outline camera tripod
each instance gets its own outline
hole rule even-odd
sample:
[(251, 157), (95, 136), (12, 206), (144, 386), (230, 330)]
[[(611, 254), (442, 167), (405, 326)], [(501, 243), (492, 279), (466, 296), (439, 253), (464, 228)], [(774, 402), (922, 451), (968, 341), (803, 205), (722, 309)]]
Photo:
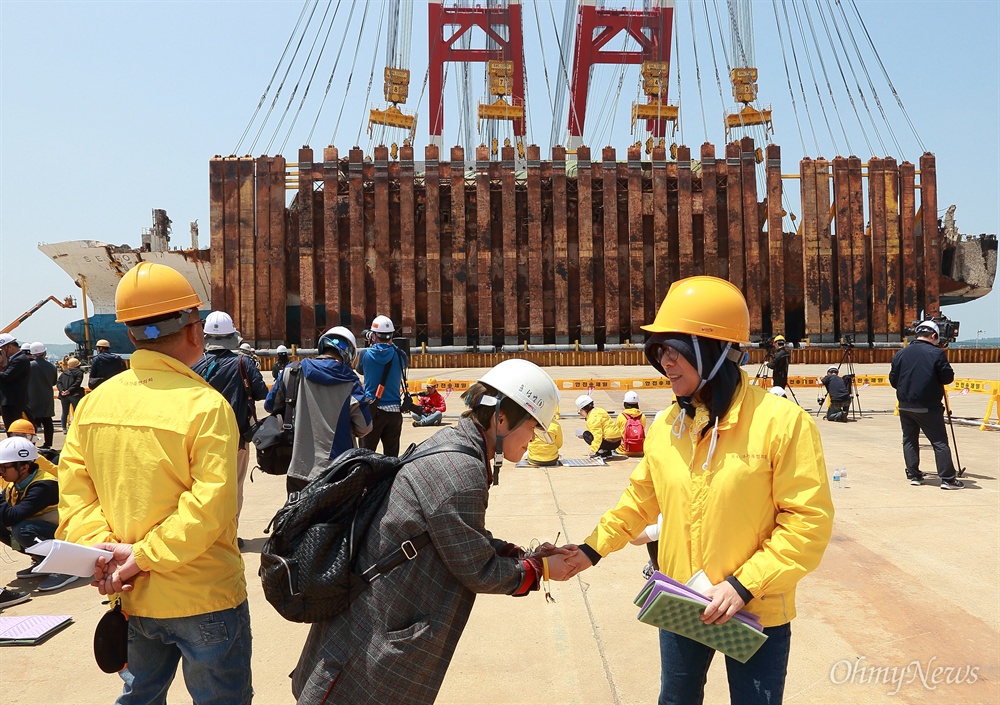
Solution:
[[(762, 383), (767, 381), (769, 377), (767, 363), (774, 359), (774, 349), (772, 345), (767, 351), (763, 360), (760, 364), (754, 376), (754, 384), (757, 386), (763, 386)], [(781, 388), (785, 390), (791, 395), (792, 400), (801, 407), (791, 386), (785, 386)]]
[[(855, 383), (856, 374), (854, 365), (853, 348), (853, 342), (845, 336), (845, 342), (840, 343), (844, 351), (840, 361), (837, 366), (837, 372), (848, 386), (848, 390), (851, 394), (850, 410), (853, 419), (863, 418), (859, 389)], [(829, 393), (825, 391), (819, 402), (819, 408), (816, 415), (819, 416)], [(847, 375), (840, 375), (840, 369), (847, 364)]]

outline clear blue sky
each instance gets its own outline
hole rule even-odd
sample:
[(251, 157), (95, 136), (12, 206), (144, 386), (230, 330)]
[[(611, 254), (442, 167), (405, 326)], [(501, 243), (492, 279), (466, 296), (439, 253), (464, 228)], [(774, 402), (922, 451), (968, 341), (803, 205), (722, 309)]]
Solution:
[[(173, 220), (175, 242), (187, 243), (187, 222), (199, 219), (203, 243), (209, 237), (208, 159), (235, 149), (302, 9), (301, 2), (24, 2), (0, 0), (0, 325), (6, 324), (41, 298), (79, 293), (68, 277), (35, 248), (38, 242), (85, 238), (138, 245), (141, 228), (151, 225), (151, 208), (165, 208)], [(937, 155), (940, 205), (957, 204), (960, 231), (998, 233), (1000, 221), (1000, 93), (1000, 3), (993, 0), (914, 2), (869, 0), (858, 3), (873, 39), (925, 148)], [(345, 107), (334, 142), (344, 151), (358, 139), (367, 150), (365, 90), (374, 59), (375, 75), (372, 99), (380, 99), (385, 38), (371, 17), (362, 29), (351, 29), (331, 91), (311, 144), (318, 151), (333, 136), (341, 101)], [(709, 47), (702, 14), (695, 14), (704, 99), (695, 90), (689, 4), (680, 0), (677, 12), (685, 143), (696, 147), (706, 140), (722, 146), (721, 100), (707, 62)], [(793, 115), (770, 1), (754, 6), (761, 99), (775, 104), (776, 142), (782, 146), (785, 172), (794, 172), (803, 149)], [(551, 84), (558, 71), (553, 27), (545, 1), (525, 0), (525, 37), (529, 68), (530, 138), (548, 150), (550, 114), (535, 16), (537, 6)], [(615, 122), (597, 117), (604, 95), (617, 89), (618, 74), (609, 68), (596, 73), (588, 122), (595, 126), (592, 144), (614, 143), (622, 153), (629, 142), (628, 110), (635, 93), (635, 73), (626, 76)], [(995, 291), (982, 300), (946, 311), (963, 322), (963, 338), (974, 338), (977, 330), (1000, 337), (1000, 295)], [(82, 314), (48, 305), (15, 332), (23, 339), (65, 343), (61, 327)], [(426, 69), (426, 4), (416, 2), (412, 40), (411, 111)], [(886, 152), (916, 162), (921, 151), (883, 82), (876, 84), (902, 149)], [(316, 103), (308, 102), (283, 151), (292, 158), (317, 114)], [(335, 29), (309, 100), (319, 100), (342, 38)], [(823, 156), (835, 156), (815, 100), (811, 111)], [(850, 150), (865, 159), (870, 156), (863, 140), (849, 126)], [(457, 116), (447, 113), (445, 144), (458, 142)], [(421, 106), (418, 146), (426, 142), (426, 95)], [(446, 92), (454, 108), (456, 90), (452, 72)], [(357, 56), (352, 88), (346, 89), (347, 70)], [(706, 135), (698, 104), (704, 100), (708, 117)], [(351, 26), (357, 28), (363, 3), (357, 3)], [(815, 156), (808, 127), (803, 127), (808, 152)], [(553, 6), (556, 23), (561, 25), (562, 1)], [(473, 86), (474, 100), (482, 97), (482, 78)], [(342, 3), (340, 26), (345, 26), (349, 2)], [(262, 154), (267, 139), (251, 149)], [(373, 13), (384, 3), (371, 2)]]

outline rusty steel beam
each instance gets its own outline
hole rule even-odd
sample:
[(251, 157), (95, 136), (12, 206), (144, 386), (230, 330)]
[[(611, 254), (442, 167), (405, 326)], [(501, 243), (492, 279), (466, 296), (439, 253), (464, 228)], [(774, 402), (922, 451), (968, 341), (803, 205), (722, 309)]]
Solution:
[(666, 151), (663, 146), (658, 145), (653, 148), (652, 159), (652, 197), (655, 271), (655, 297), (657, 308), (665, 297), (671, 282), (669, 264), (669, 244), (667, 206), (667, 172)]
[(693, 222), (693, 189), (690, 154), (690, 149), (685, 146), (679, 146), (677, 150), (677, 190), (678, 254), (679, 272), (680, 278), (687, 278), (695, 274)]
[(853, 275), (854, 332), (858, 337), (858, 342), (868, 342), (871, 300), (870, 242), (866, 235), (863, 192), (862, 166), (859, 158), (852, 156), (848, 158), (849, 204), (850, 231), (852, 235), (852, 248), (854, 264)]
[(490, 201), (490, 175), (489, 171), (490, 157), (489, 147), (481, 145), (476, 148), (476, 192), (477, 214), (477, 236), (479, 241), (478, 272), (480, 287), (476, 292), (479, 315), (478, 338), (478, 345), (492, 345), (493, 321), (493, 310), (491, 288), (492, 243)]
[(224, 163), (223, 201), (224, 243), (223, 253), (225, 294), (217, 310), (223, 310), (231, 314), (238, 327), (240, 314), (239, 265), (240, 236), (239, 221), (239, 158), (230, 156)]
[(530, 343), (541, 343), (544, 339), (545, 332), (544, 299), (543, 290), (548, 281), (543, 282), (543, 274), (547, 268), (543, 251), (543, 228), (540, 149), (537, 145), (528, 145), (527, 150), (527, 211), (526, 216), (527, 226), (528, 248), (521, 258), (528, 263), (528, 286)]
[(316, 340), (316, 322), (315, 309), (316, 305), (315, 270), (313, 180), (313, 149), (303, 146), (298, 152), (299, 174), (298, 196), (299, 212), (298, 242), (299, 250), (300, 337), (301, 343), (304, 347), (314, 347)]
[(366, 257), (364, 205), (364, 155), (360, 148), (349, 149), (348, 174), (348, 196), (350, 251), (350, 258), (351, 322), (351, 329), (356, 332), (367, 329), (371, 320), (368, 302), (371, 292), (368, 286), (368, 279)]
[(569, 322), (570, 318), (569, 291), (569, 268), (567, 224), (567, 214), (566, 153), (564, 147), (557, 145), (552, 148), (552, 211), (554, 252), (555, 306), (555, 342), (562, 344), (569, 343)]
[(820, 262), (819, 252), (818, 219), (816, 201), (816, 163), (808, 157), (800, 161), (800, 182), (802, 213), (802, 240), (803, 244), (805, 311), (805, 334), (810, 342), (820, 342), (822, 338), (822, 325), (820, 305), (821, 297), (820, 289), (822, 278), (819, 268)]
[(885, 272), (887, 289), (886, 306), (886, 331), (889, 342), (900, 342), (904, 325), (902, 321), (902, 290), (906, 283), (901, 280), (902, 263), (901, 258), (901, 240), (899, 202), (899, 169), (895, 159), (888, 157), (883, 162), (884, 188), (886, 219), (886, 251)]
[(604, 275), (605, 327), (606, 340), (611, 341), (612, 335), (617, 342), (620, 335), (620, 310), (621, 298), (619, 294), (619, 275), (618, 188), (618, 182), (616, 150), (610, 146), (602, 149), (602, 179), (604, 211), (603, 216)]
[(338, 325), (342, 325), (341, 316), (342, 306), (340, 280), (340, 262), (342, 255), (340, 237), (338, 205), (339, 201), (339, 154), (336, 147), (328, 146), (323, 149), (322, 175), (323, 179), (323, 265), (324, 297), (325, 320), (323, 326), (325, 330)]
[(455, 345), (463, 345), (467, 343), (467, 323), (469, 319), (467, 304), (468, 270), (467, 247), (475, 246), (475, 238), (467, 244), (466, 227), (465, 155), (463, 147), (457, 146), (450, 149), (451, 171), (451, 205), (452, 263), (453, 327), (453, 340)]
[(519, 322), (521, 315), (517, 302), (519, 261), (517, 241), (518, 237), (518, 221), (516, 208), (514, 150), (513, 146), (502, 146), (501, 151), (501, 180), (502, 248), (502, 265), (501, 280), (502, 284), (501, 317), (503, 324), (503, 339), (505, 344), (516, 344), (520, 339)]
[(853, 308), (853, 244), (850, 230), (847, 161), (844, 157), (837, 157), (832, 161), (834, 197), (833, 201), (834, 223), (834, 238), (836, 269), (835, 283), (837, 294), (836, 333), (839, 339), (846, 334), (852, 334), (854, 329)]
[(784, 242), (782, 222), (783, 215), (780, 146), (771, 143), (766, 150), (766, 174), (768, 229), (767, 233), (770, 294), (770, 334), (785, 333), (787, 326), (785, 314)]
[(872, 157), (868, 163), (868, 184), (870, 223), (870, 237), (872, 253), (872, 291), (873, 295), (871, 324), (872, 338), (875, 342), (887, 342), (888, 338), (886, 329), (888, 288), (886, 274), (886, 199), (884, 173), (884, 160)]
[(399, 176), (399, 233), (398, 242), (400, 257), (399, 287), (401, 298), (401, 330), (416, 332), (416, 297), (414, 263), (415, 259), (415, 236), (416, 198), (414, 178), (414, 148), (410, 145), (403, 145), (400, 149)]
[(918, 297), (917, 257), (915, 195), (915, 168), (912, 163), (904, 161), (900, 166), (900, 225), (902, 248), (902, 291), (903, 325), (907, 326), (919, 316)]
[(726, 275), (720, 270), (718, 253), (719, 237), (717, 184), (717, 171), (714, 145), (706, 142), (701, 147), (700, 155), (702, 171), (702, 199), (704, 251), (704, 270), (707, 275), (721, 277)]
[(752, 137), (744, 137), (740, 144), (741, 182), (743, 209), (743, 230), (745, 254), (745, 268), (744, 289), (750, 314), (751, 335), (760, 335), (762, 328), (762, 301), (761, 290), (767, 288), (767, 283), (764, 279), (760, 261), (761, 221), (758, 202), (755, 167), (754, 143)]
[[(276, 346), (274, 330), (273, 313), (270, 302), (269, 277), (260, 276), (261, 272), (270, 272), (270, 202), (269, 193), (271, 186), (270, 157), (260, 156), (254, 163), (254, 209), (253, 218), (256, 225), (256, 238), (251, 233), (250, 246), (254, 248), (254, 259), (258, 275), (252, 283), (251, 287), (254, 303), (255, 326), (253, 339), (256, 346), (270, 348)], [(242, 332), (245, 338), (249, 338), (246, 332)]]
[(831, 209), (831, 193), (829, 161), (819, 157), (815, 162), (815, 206), (817, 222), (818, 254), (818, 267), (820, 278), (820, 318), (821, 342), (835, 342), (836, 304), (839, 293), (836, 288), (834, 271), (835, 267), (834, 248), (829, 214)]
[(627, 150), (628, 186), (628, 275), (622, 281), (621, 290), (624, 303), (629, 306), (628, 313), (628, 327), (622, 326), (629, 333), (628, 340), (640, 339), (645, 336), (639, 327), (647, 322), (645, 314), (645, 294), (647, 290), (645, 283), (644, 238), (643, 219), (643, 185), (641, 155), (641, 147), (633, 146)]
[(441, 301), (441, 341), (453, 341), (454, 319), (454, 289), (452, 276), (454, 247), (451, 229), (451, 209), (455, 206), (451, 191), (452, 165), (449, 159), (442, 159), (439, 163), (439, 191), (441, 195), (441, 204), (439, 212), (440, 283)]
[(741, 290), (745, 290), (745, 266), (743, 240), (743, 230), (742, 177), (740, 153), (740, 143), (733, 142), (726, 146), (726, 186), (728, 229), (728, 280)]
[(425, 251), (417, 254), (417, 258), (426, 261), (427, 299), (426, 305), (427, 335), (428, 340), (440, 340), (442, 331), (441, 302), (441, 224), (440, 168), (438, 147), (430, 144), (425, 152), (426, 235), (425, 240)]
[(595, 276), (593, 259), (594, 245), (593, 226), (594, 222), (593, 209), (593, 199), (592, 168), (590, 148), (586, 146), (579, 146), (577, 153), (577, 187), (578, 195), (577, 222), (579, 253), (579, 284), (580, 288), (579, 307), (581, 334), (581, 343), (593, 343), (595, 334)]
[(392, 278), (389, 270), (390, 254), (389, 236), (388, 149), (384, 144), (375, 147), (373, 156), (374, 176), (374, 253), (370, 260), (372, 264), (371, 272), (375, 283), (375, 306), (378, 314), (392, 317), (390, 294)]
[(267, 196), (270, 202), (269, 211), (270, 224), (269, 229), (269, 269), (267, 275), (272, 324), (271, 337), (279, 343), (288, 342), (287, 325), (287, 287), (286, 260), (287, 226), (285, 199), (287, 174), (285, 157), (276, 156), (270, 159), (269, 168), (270, 187)]
[(920, 174), (922, 225), (924, 248), (924, 266), (923, 270), (924, 282), (924, 316), (939, 316), (941, 312), (940, 307), (940, 280), (942, 272), (941, 250), (942, 244), (937, 221), (937, 203), (936, 160), (932, 153), (924, 153), (920, 159)]
[(225, 225), (225, 174), (226, 160), (217, 155), (209, 161), (210, 209), (210, 261), (212, 306), (223, 311), (227, 304), (225, 282), (225, 244), (226, 240)]

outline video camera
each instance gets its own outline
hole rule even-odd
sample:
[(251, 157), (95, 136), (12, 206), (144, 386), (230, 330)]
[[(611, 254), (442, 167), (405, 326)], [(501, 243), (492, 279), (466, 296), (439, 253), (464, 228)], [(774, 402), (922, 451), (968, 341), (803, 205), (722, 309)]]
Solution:
[(933, 317), (912, 322), (909, 328), (904, 331), (906, 335), (916, 335), (918, 326), (923, 323), (929, 320), (937, 324), (939, 331), (939, 345), (943, 347), (947, 347), (947, 345), (956, 341), (960, 331), (960, 322), (950, 319), (946, 316)]
[(773, 337), (769, 337), (762, 340), (756, 343), (756, 347), (762, 349), (769, 350), (774, 347), (774, 341)]
[(843, 335), (840, 343), (841, 347), (846, 349), (853, 348), (855, 344), (854, 335)]

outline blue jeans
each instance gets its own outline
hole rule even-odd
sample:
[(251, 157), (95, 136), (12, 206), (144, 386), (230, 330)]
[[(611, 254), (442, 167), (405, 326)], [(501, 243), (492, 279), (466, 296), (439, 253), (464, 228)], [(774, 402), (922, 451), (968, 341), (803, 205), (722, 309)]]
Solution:
[(166, 695), (176, 673), (177, 665), (181, 660), (186, 685), (194, 705), (249, 705), (253, 695), (251, 679), (251, 634), (248, 602), (244, 601), (240, 606), (226, 610), (187, 617), (162, 619), (130, 616), (128, 624), (128, 667), (119, 674), (124, 682), (123, 692), (116, 701), (116, 705), (153, 705), (166, 703)]
[(56, 524), (35, 519), (26, 519), (10, 528), (0, 525), (0, 542), (13, 547), (11, 539), (18, 545), (17, 550), (23, 553), (28, 548), (34, 545), (38, 542), (53, 539), (57, 528)]
[[(765, 629), (768, 639), (745, 664), (726, 656), (731, 705), (781, 705), (789, 655), (791, 634), (790, 623)], [(660, 629), (661, 675), (661, 690), (657, 705), (702, 705), (704, 697), (704, 687), (715, 650), (698, 642)]]
[(411, 416), (415, 424), (422, 426), (430, 426), (439, 425), (443, 417), (442, 411), (435, 411), (425, 415), (421, 415), (415, 412), (411, 412)]

